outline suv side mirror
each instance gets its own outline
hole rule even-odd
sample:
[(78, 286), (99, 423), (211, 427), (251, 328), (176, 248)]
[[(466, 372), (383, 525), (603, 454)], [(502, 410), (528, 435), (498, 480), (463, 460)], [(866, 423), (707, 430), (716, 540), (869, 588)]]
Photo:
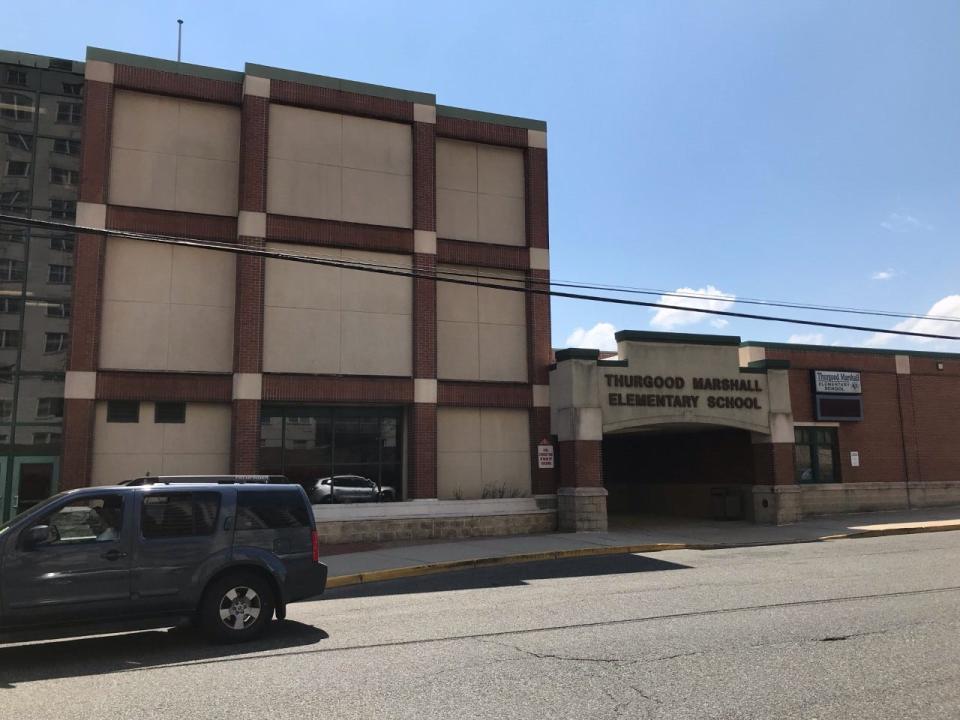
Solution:
[(56, 538), (56, 530), (50, 526), (46, 525), (38, 525), (28, 528), (25, 532), (23, 538), (23, 544), (25, 549), (32, 549), (36, 546)]

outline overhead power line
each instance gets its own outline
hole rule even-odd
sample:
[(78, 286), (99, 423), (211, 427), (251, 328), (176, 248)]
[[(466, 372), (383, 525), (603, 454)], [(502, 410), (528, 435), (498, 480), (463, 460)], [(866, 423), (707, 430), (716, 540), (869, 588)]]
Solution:
[[(530, 294), (622, 305), (673, 310), (718, 316), (892, 335), (947, 340), (960, 340), (960, 336), (883, 328), (713, 309), (554, 290), (550, 289), (551, 282), (526, 278), (527, 287), (481, 282), (480, 275), (453, 273), (441, 270), (432, 272), (411, 268), (348, 260), (337, 260), (244, 246), (226, 242), (138, 232), (87, 227), (66, 223), (0, 214), (0, 222), (22, 226), (116, 237), (245, 255), (381, 274)], [(502, 276), (483, 276), (504, 282), (510, 279)]]

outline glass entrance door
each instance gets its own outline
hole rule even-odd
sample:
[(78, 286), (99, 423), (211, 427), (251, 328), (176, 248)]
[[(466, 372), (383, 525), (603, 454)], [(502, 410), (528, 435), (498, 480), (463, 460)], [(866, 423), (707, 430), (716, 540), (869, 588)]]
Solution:
[(11, 517), (21, 513), (48, 498), (57, 491), (59, 476), (59, 458), (53, 457), (16, 457), (14, 461), (11, 492), (10, 511)]

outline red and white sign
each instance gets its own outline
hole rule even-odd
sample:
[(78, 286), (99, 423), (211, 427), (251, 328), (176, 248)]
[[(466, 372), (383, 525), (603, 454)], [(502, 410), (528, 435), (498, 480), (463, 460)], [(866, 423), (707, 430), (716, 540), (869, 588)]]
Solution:
[(538, 469), (554, 469), (554, 447), (547, 439), (543, 439), (538, 445), (538, 451), (537, 455), (538, 459)]

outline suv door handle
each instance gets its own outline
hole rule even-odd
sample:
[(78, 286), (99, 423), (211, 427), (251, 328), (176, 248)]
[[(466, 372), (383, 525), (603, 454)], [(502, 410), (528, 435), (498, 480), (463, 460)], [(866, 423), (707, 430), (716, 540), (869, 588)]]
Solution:
[(127, 553), (114, 549), (101, 554), (101, 558), (105, 559), (109, 561), (115, 561), (119, 559), (127, 557)]

